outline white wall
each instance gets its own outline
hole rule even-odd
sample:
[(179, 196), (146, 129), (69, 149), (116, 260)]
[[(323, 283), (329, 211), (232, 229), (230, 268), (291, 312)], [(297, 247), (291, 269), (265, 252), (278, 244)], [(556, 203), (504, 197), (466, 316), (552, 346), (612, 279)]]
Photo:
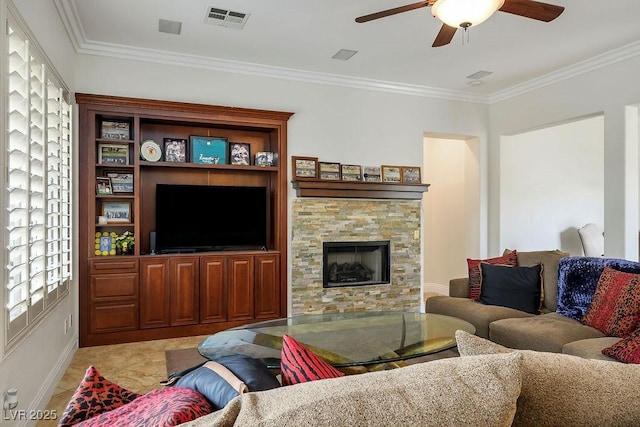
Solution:
[(424, 249), (424, 270), (423, 274), (426, 291), (448, 294), (449, 279), (467, 276), (467, 257), (478, 257), (480, 253), (480, 228), (479, 220), (480, 180), (479, 145), (476, 139), (450, 139), (425, 137), (424, 170), (425, 181), (432, 184), (423, 199)]
[[(502, 245), (501, 185), (500, 181), (501, 165), (501, 137), (580, 118), (600, 114), (604, 115), (604, 227), (606, 231), (605, 255), (638, 260), (638, 220), (639, 216), (638, 201), (638, 161), (637, 108), (629, 107), (640, 102), (640, 85), (635, 84), (640, 66), (640, 58), (636, 49), (635, 53), (627, 55), (619, 62), (608, 62), (596, 70), (573, 76), (569, 75), (559, 82), (490, 105), (489, 176), (489, 232), (488, 247), (490, 253), (499, 253)], [(633, 117), (636, 121), (629, 126), (629, 122)]]
[(501, 248), (524, 250), (560, 249), (578, 257), (583, 254), (577, 229), (590, 222), (604, 225), (604, 120), (602, 115), (512, 136), (503, 136), (500, 141), (500, 228)]
[(295, 112), (289, 122), (289, 155), (303, 155), (316, 156), (323, 160), (360, 164), (389, 164), (412, 165), (422, 159), (422, 140), (424, 131), (475, 134), (486, 141), (486, 119), (488, 109), (486, 105), (431, 99), (419, 97), (255, 76), (224, 73), (216, 71), (85, 55), (79, 55), (77, 91), (81, 92), (233, 106)]
[[(70, 295), (61, 301), (47, 317), (16, 347), (10, 351), (0, 348), (0, 397), (9, 388), (18, 388), (19, 409), (24, 410), (41, 409), (45, 407), (67, 366), (77, 345), (77, 282), (71, 285)], [(54, 66), (68, 86), (73, 90), (75, 68), (74, 63), (75, 55), (64, 29), (57, 17), (57, 12), (52, 1), (14, 0), (15, 4)], [(73, 317), (73, 328), (71, 333), (64, 334), (64, 322), (71, 313)], [(4, 421), (8, 425), (27, 425), (25, 421), (20, 422)], [(4, 316), (0, 316), (0, 328), (4, 331)], [(35, 425), (35, 421), (31, 421), (30, 425)], [(0, 294), (1, 302), (4, 294)], [(6, 4), (2, 1), (3, 9)]]

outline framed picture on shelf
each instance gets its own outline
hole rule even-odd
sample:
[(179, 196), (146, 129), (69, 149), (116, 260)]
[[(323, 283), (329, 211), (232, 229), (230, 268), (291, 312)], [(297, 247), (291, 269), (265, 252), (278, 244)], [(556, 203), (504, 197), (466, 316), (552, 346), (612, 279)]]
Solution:
[(341, 175), (343, 181), (362, 181), (362, 169), (360, 165), (355, 165), (341, 164)]
[(115, 233), (97, 232), (95, 239), (95, 255), (102, 256), (115, 255), (116, 253), (115, 243), (114, 239)]
[(276, 166), (278, 159), (278, 154), (271, 152), (258, 152), (255, 154), (254, 165), (259, 166)]
[(378, 166), (363, 166), (363, 181), (368, 182), (380, 182), (382, 181), (381, 174), (381, 168)]
[(327, 180), (340, 181), (341, 177), (340, 163), (328, 162), (318, 162), (319, 172), (319, 178), (322, 180)]
[(99, 195), (112, 195), (113, 193), (112, 184), (110, 178), (106, 177), (96, 177), (96, 194)]
[(250, 145), (249, 143), (229, 142), (229, 154), (230, 164), (235, 165), (251, 165)]
[(382, 175), (382, 181), (389, 183), (401, 183), (402, 181), (401, 170), (401, 166), (381, 165)]
[(410, 184), (417, 184), (421, 183), (421, 171), (420, 167), (414, 166), (403, 166), (401, 170), (402, 172), (402, 182)]
[(110, 121), (102, 121), (101, 126), (101, 133), (100, 137), (104, 139), (131, 140), (130, 131), (130, 122)]
[(98, 164), (125, 165), (129, 165), (129, 146), (122, 144), (98, 144)]
[(131, 204), (128, 202), (105, 202), (103, 204), (102, 215), (107, 219), (107, 223), (131, 223)]
[(164, 138), (164, 160), (167, 162), (187, 162), (187, 139)]
[(133, 183), (134, 185), (133, 177), (133, 173), (127, 173), (107, 172), (106, 175), (110, 179), (112, 186), (113, 193), (134, 193)]
[(318, 158), (314, 157), (306, 157), (292, 156), (292, 167), (294, 179), (300, 180), (311, 179), (317, 179), (318, 175)]
[(191, 156), (191, 162), (198, 164), (227, 164), (227, 139), (222, 137), (190, 136)]

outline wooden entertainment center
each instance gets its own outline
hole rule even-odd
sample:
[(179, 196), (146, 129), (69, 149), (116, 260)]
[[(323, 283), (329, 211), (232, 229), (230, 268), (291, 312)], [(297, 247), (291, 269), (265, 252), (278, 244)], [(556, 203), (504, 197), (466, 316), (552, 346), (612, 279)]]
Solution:
[[(80, 347), (212, 333), (242, 324), (287, 316), (287, 122), (292, 113), (85, 94), (75, 95), (79, 108), (79, 317)], [(265, 186), (268, 192), (267, 243), (265, 250), (258, 249), (152, 255), (150, 233), (155, 230), (155, 189), (157, 184), (240, 186)], [(273, 166), (225, 164), (198, 164), (190, 162), (189, 153), (185, 162), (141, 160), (140, 152), (144, 142), (153, 141), (162, 146), (164, 138), (185, 139), (194, 136), (226, 138), (229, 142), (249, 143), (251, 155), (260, 152), (276, 153), (280, 160)], [(121, 235), (129, 230), (136, 239), (131, 255), (103, 255), (96, 241), (103, 233)], [(96, 177), (133, 176), (133, 184), (124, 191), (98, 195)], [(123, 217), (104, 223), (104, 205), (124, 210)], [(102, 134), (104, 122), (122, 124), (115, 136)], [(218, 208), (225, 209), (222, 200)]]

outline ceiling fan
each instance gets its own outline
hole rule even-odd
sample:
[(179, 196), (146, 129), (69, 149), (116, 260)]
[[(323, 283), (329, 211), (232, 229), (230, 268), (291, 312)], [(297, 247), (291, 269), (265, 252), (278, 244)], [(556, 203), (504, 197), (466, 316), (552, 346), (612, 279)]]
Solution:
[(477, 25), (485, 21), (496, 11), (500, 11), (540, 21), (549, 22), (555, 19), (564, 11), (564, 7), (531, 0), (426, 0), (358, 17), (354, 20), (359, 23), (363, 23), (393, 15), (425, 7), (432, 7), (432, 14), (444, 22), (431, 47), (437, 47), (449, 44), (453, 38), (458, 27), (466, 29), (473, 25)]

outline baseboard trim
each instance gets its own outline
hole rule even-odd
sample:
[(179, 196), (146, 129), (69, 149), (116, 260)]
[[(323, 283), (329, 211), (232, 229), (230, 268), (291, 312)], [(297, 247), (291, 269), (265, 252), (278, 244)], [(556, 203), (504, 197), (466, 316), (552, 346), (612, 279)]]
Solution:
[[(78, 347), (78, 336), (76, 333), (72, 338), (58, 359), (56, 364), (49, 374), (44, 380), (40, 389), (29, 406), (28, 413), (34, 412), (46, 408), (58, 385), (62, 379), (68, 367), (69, 366)], [(20, 424), (20, 427), (29, 425), (29, 421), (27, 420)], [(56, 414), (59, 419), (63, 414)]]

